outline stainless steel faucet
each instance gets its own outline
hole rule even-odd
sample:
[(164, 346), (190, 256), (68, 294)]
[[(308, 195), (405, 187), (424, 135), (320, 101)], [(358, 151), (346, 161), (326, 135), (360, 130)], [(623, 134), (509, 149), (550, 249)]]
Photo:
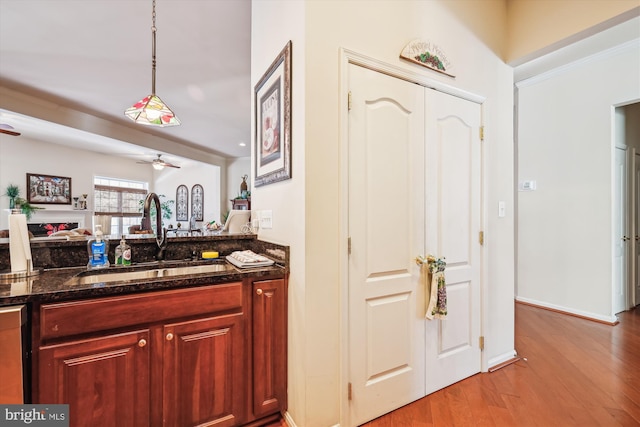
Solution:
[(168, 244), (167, 233), (167, 229), (162, 227), (162, 215), (160, 199), (156, 193), (151, 192), (147, 194), (144, 202), (143, 215), (141, 226), (142, 230), (150, 230), (151, 229), (151, 214), (150, 216), (151, 203), (154, 202), (156, 210), (156, 240), (158, 248), (156, 255), (156, 260), (163, 260), (165, 255), (165, 250)]

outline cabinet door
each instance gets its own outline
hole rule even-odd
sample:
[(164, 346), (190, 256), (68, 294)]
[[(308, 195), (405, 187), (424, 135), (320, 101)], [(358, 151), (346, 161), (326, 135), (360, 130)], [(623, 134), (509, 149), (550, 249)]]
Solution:
[(287, 317), (286, 292), (285, 280), (281, 279), (253, 282), (252, 320), (253, 358), (253, 414), (257, 418), (284, 410), (286, 406), (287, 369), (286, 365), (287, 329), (286, 321)]
[(149, 421), (149, 377), (150, 359), (148, 330), (140, 330), (132, 332), (39, 347), (39, 394), (36, 403), (69, 404), (70, 425), (82, 427), (87, 426), (147, 426)]
[(246, 386), (247, 376), (242, 366), (245, 359), (243, 321), (243, 312), (229, 315), (164, 325), (163, 394), (163, 407), (164, 425), (179, 427), (202, 425), (231, 426), (240, 424), (245, 418)]

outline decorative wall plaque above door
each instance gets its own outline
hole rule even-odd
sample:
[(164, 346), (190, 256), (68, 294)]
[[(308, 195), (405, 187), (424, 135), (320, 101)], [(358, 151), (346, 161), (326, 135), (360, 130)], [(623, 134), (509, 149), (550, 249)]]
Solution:
[(400, 54), (400, 58), (407, 60), (443, 74), (455, 78), (453, 74), (450, 73), (451, 64), (441, 47), (431, 42), (418, 39), (415, 39), (405, 46)]

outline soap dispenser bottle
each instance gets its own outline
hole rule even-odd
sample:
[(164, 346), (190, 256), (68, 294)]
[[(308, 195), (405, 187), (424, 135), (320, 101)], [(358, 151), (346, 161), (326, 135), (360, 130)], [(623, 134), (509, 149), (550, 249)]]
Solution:
[(101, 225), (96, 225), (95, 238), (88, 241), (88, 248), (89, 260), (87, 267), (91, 269), (108, 268), (110, 264), (108, 258), (108, 250), (109, 242), (104, 239)]
[(115, 250), (115, 265), (131, 265), (132, 260), (131, 247), (126, 242), (123, 235), (119, 243)]

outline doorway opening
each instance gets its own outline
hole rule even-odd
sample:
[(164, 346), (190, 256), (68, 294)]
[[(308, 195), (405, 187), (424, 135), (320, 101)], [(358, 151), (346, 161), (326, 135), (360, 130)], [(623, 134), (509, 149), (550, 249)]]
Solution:
[(615, 107), (614, 116), (614, 181), (613, 232), (613, 273), (612, 302), (614, 315), (640, 304), (640, 223), (639, 219), (640, 203), (640, 101), (629, 104)]

